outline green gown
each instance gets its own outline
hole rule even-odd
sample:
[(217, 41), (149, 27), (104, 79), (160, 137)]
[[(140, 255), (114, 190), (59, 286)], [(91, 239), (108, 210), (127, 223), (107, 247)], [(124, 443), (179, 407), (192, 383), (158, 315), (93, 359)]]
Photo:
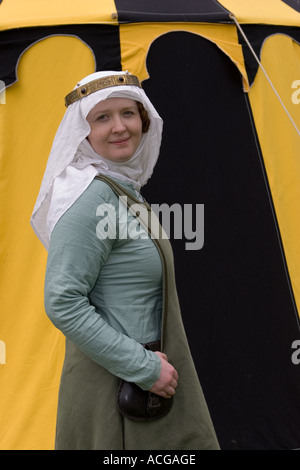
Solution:
[[(182, 321), (176, 287), (172, 249), (168, 239), (163, 236), (156, 217), (146, 203), (142, 203), (131, 187), (110, 178), (97, 177), (80, 197), (56, 224), (51, 237), (47, 265), (45, 287), (45, 309), (51, 320), (66, 336), (66, 349), (59, 393), (55, 448), (69, 450), (219, 450), (219, 445), (189, 348)], [(148, 390), (160, 375), (160, 361), (157, 355), (144, 349), (140, 343), (160, 339), (162, 343), (162, 350), (179, 373), (179, 379), (172, 410), (167, 416), (152, 422), (135, 422), (122, 417), (118, 410), (116, 400), (120, 377), (133, 382)], [(124, 226), (124, 212), (119, 199), (120, 195), (126, 196), (128, 207), (143, 207), (139, 214), (129, 214)], [(104, 218), (113, 213), (116, 225), (110, 217), (110, 236), (103, 237)]]

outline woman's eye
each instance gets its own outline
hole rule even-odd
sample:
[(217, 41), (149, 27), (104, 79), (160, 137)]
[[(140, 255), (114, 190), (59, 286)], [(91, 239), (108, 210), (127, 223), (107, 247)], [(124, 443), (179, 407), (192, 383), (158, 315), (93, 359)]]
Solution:
[(134, 115), (134, 112), (129, 110), (125, 111), (123, 114), (126, 116), (130, 116)]
[(99, 116), (98, 115), (97, 120), (104, 120), (108, 119), (109, 116), (106, 114), (104, 114)]

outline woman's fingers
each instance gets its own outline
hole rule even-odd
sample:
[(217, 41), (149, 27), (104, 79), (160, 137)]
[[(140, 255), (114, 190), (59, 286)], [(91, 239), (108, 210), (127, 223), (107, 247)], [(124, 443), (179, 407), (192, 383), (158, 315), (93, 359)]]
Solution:
[(159, 352), (154, 352), (160, 357), (161, 363), (161, 373), (159, 378), (155, 384), (151, 387), (150, 391), (166, 398), (169, 398), (175, 394), (175, 389), (177, 388), (178, 380), (178, 374), (176, 370), (168, 361), (166, 354)]
[(161, 358), (167, 361), (168, 361), (167, 355), (166, 354), (159, 351), (155, 351), (155, 355), (156, 354)]

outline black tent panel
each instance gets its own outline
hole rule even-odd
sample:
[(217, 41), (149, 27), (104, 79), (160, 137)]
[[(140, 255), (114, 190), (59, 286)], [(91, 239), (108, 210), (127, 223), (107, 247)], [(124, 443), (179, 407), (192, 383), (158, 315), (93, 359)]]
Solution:
[[(148, 56), (147, 67), (150, 77), (142, 85), (164, 120), (164, 130), (161, 154), (153, 176), (142, 192), (150, 203), (180, 204), (183, 209), (188, 205), (204, 204), (204, 247), (198, 251), (186, 250), (186, 238), (176, 239), (171, 232), (171, 241), (174, 250), (177, 283), (184, 322), (196, 366), (222, 448), (242, 450), (251, 449), (280, 449), (297, 447), (300, 441), (299, 424), (299, 374), (291, 359), (291, 343), (300, 336), (297, 318), (269, 191), (256, 137), (253, 132), (247, 99), (242, 90), (239, 74), (232, 62), (212, 43), (196, 35), (183, 32), (173, 32), (160, 37), (153, 43)], [(186, 50), (192, 50), (193, 54), (186, 55)], [(195, 218), (191, 222), (195, 231)]]
[(90, 25), (71, 25), (44, 27), (35, 27), (23, 29), (15, 29), (0, 32), (0, 53), (1, 57), (0, 66), (0, 78), (8, 86), (15, 82), (17, 78), (16, 73), (17, 64), (20, 57), (25, 50), (36, 42), (54, 35), (59, 35), (76, 36), (88, 45), (91, 49), (95, 57), (96, 65), (96, 70), (121, 70), (119, 31), (118, 26), (104, 25)]
[[(267, 37), (276, 34), (280, 34), (287, 35), (300, 44), (300, 29), (296, 27), (265, 25), (241, 25), (242, 29), (255, 52), (256, 56), (260, 59), (261, 51), (263, 44)], [(242, 46), (245, 64), (250, 86), (253, 83), (259, 66), (249, 47), (244, 38), (238, 29), (238, 34), (239, 42)]]
[(299, 0), (280, 0), (284, 2), (282, 3), (286, 3), (289, 6), (296, 10), (296, 11), (300, 12), (300, 4)]
[(215, 0), (190, 0), (186, 1), (178, 0), (167, 0), (163, 1), (159, 0), (144, 1), (138, 0), (115, 0), (115, 4), (117, 9), (119, 23), (132, 22), (168, 22), (172, 21), (181, 22), (207, 22), (211, 23), (216, 22), (231, 21), (229, 16), (230, 12), (228, 11)]

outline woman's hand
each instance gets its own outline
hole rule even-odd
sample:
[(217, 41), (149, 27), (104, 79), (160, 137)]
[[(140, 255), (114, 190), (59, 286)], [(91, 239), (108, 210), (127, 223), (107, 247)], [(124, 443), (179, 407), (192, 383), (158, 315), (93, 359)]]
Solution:
[(161, 363), (161, 371), (159, 379), (154, 383), (152, 387), (149, 391), (165, 398), (170, 398), (175, 394), (175, 390), (177, 386), (178, 374), (176, 370), (168, 361), (166, 354), (158, 351), (154, 353), (160, 357)]

